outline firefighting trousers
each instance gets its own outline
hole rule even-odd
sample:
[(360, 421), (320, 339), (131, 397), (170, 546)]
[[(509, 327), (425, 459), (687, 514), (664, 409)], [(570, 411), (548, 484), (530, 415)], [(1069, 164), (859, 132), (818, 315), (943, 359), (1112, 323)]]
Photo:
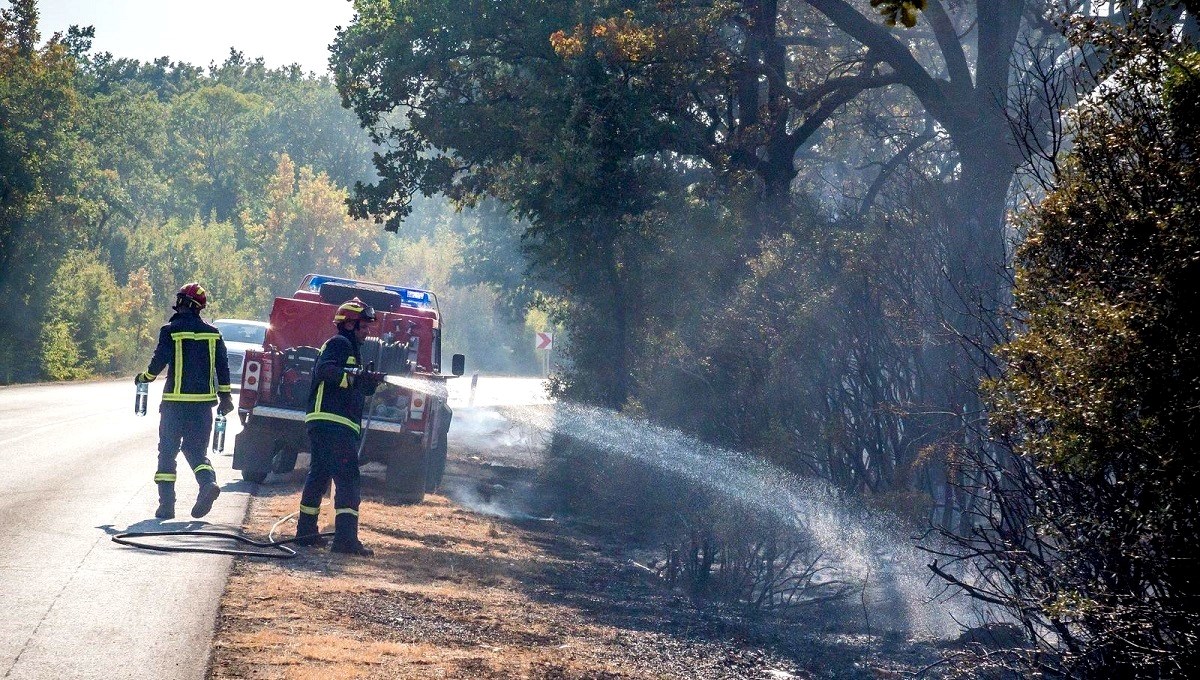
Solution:
[(348, 428), (337, 424), (319, 422), (308, 426), (311, 454), (311, 462), (301, 497), (300, 518), (306, 528), (310, 521), (314, 527), (320, 507), (321, 499), (331, 479), (334, 485), (334, 503), (335, 515), (351, 515), (357, 518), (361, 494), (361, 482), (358, 455), (359, 437)]
[(212, 425), (212, 405), (207, 403), (179, 402), (164, 402), (160, 406), (158, 464), (155, 480), (158, 484), (160, 500), (174, 500), (174, 485), (176, 474), (178, 454), (181, 450), (198, 483), (202, 486), (207, 483), (216, 481), (215, 471), (207, 455), (209, 436)]

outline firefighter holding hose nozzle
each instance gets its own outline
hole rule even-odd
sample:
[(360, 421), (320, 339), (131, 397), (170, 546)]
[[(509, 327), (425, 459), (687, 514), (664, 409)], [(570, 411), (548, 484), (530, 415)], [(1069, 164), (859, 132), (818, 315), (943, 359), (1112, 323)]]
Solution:
[(146, 371), (133, 377), (135, 384), (150, 383), (166, 367), (167, 375), (160, 410), (158, 465), (154, 479), (158, 488), (159, 504), (154, 517), (168, 520), (175, 516), (175, 485), (178, 452), (182, 451), (199, 485), (199, 493), (190, 514), (196, 519), (207, 515), (220, 492), (214, 469), (206, 454), (212, 421), (212, 406), (217, 405), (219, 414), (223, 415), (233, 410), (226, 348), (219, 330), (201, 319), (200, 313), (207, 305), (207, 291), (198, 283), (192, 282), (180, 287), (172, 308), (175, 312), (167, 323), (160, 328), (158, 342)]
[(358, 538), (358, 528), (361, 487), (358, 452), (361, 435), (361, 421), (366, 397), (372, 395), (385, 376), (365, 369), (361, 364), (360, 347), (368, 332), (368, 325), (375, 321), (375, 310), (356, 297), (340, 305), (333, 318), (338, 333), (324, 343), (313, 371), (306, 422), (312, 458), (300, 501), (296, 543), (300, 545), (321, 545), (317, 523), (322, 496), (330, 481), (334, 483), (335, 536), (330, 551), (369, 557), (374, 552), (363, 545)]

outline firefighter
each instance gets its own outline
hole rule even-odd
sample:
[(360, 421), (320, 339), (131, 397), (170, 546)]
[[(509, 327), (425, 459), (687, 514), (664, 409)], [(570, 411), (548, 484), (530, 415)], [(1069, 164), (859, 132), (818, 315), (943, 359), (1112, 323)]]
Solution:
[(361, 364), (360, 345), (367, 335), (368, 325), (376, 320), (374, 310), (356, 297), (340, 305), (333, 318), (338, 333), (324, 343), (312, 374), (306, 425), (311, 447), (311, 463), (301, 497), (296, 542), (301, 545), (319, 545), (324, 542), (318, 535), (317, 521), (322, 497), (331, 479), (334, 483), (335, 534), (330, 551), (365, 556), (373, 555), (373, 551), (363, 546), (358, 537), (360, 494), (360, 476), (358, 454), (365, 397), (374, 393), (384, 375), (364, 370)]
[(167, 323), (161, 327), (156, 348), (146, 371), (135, 376), (135, 383), (152, 382), (163, 369), (167, 367), (167, 376), (160, 409), (158, 464), (154, 479), (158, 486), (159, 504), (154, 517), (168, 519), (175, 517), (175, 485), (178, 452), (182, 451), (199, 485), (199, 493), (190, 514), (195, 518), (206, 516), (220, 492), (214, 469), (206, 454), (214, 404), (218, 404), (218, 413), (223, 415), (233, 410), (226, 346), (218, 329), (202, 320), (199, 313), (207, 306), (207, 293), (199, 283), (192, 282), (180, 287), (172, 308), (175, 312)]

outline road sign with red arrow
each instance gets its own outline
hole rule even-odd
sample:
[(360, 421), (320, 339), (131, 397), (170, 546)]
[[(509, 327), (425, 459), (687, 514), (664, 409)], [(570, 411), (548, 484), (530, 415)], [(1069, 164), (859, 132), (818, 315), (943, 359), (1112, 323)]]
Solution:
[(541, 350), (548, 350), (552, 349), (553, 339), (553, 333), (549, 332), (535, 332), (535, 348)]

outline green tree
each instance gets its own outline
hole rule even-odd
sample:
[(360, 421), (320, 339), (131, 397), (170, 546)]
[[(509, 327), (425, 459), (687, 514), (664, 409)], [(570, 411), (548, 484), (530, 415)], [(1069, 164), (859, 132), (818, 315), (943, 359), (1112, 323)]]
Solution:
[[(20, 0), (0, 12), (0, 337), (27, 338), (30, 328), (38, 328), (48, 311), (45, 294), (60, 255), (77, 244), (88, 242), (87, 227), (95, 223), (96, 202), (85, 190), (96, 179), (85, 141), (79, 137), (80, 101), (73, 87), (74, 63), (67, 45), (56, 35), (39, 48), (36, 2)], [(0, 360), (0, 382), (32, 379), (42, 374), (36, 341), (14, 342)]]
[(106, 94), (95, 94), (83, 100), (84, 115), (80, 131), (94, 150), (97, 180), (94, 190), (98, 204), (95, 224), (89, 231), (91, 235), (89, 246), (106, 249), (114, 266), (119, 270), (124, 267), (122, 231), (142, 222), (160, 221), (166, 217), (170, 182), (165, 174), (167, 129), (166, 121), (167, 109), (151, 93), (137, 94), (123, 87)]
[(148, 271), (142, 267), (130, 273), (126, 283), (120, 290), (117, 302), (114, 308), (117, 328), (113, 345), (114, 356), (113, 361), (118, 370), (137, 366), (146, 362), (156, 345), (158, 323), (163, 317), (162, 310), (154, 306), (155, 296)]
[(118, 326), (116, 316), (120, 291), (109, 268), (101, 262), (95, 251), (69, 251), (63, 258), (46, 292), (46, 319), (41, 328), (41, 353), (45, 374), (52, 379), (59, 380), (87, 377), (99, 372), (110, 372), (116, 368), (114, 351), (117, 340)]
[[(375, 157), (381, 181), (357, 188), (350, 210), (360, 216), (373, 215), (393, 231), (411, 211), (413, 195), (441, 193), (472, 206), (490, 195), (506, 203), (525, 228), (521, 239), (534, 272), (550, 290), (573, 303), (572, 334), (591, 341), (574, 345), (573, 363), (590, 379), (576, 383), (580, 396), (618, 407), (627, 399), (640, 287), (635, 284), (655, 221), (646, 216), (667, 177), (655, 156), (654, 119), (630, 78), (598, 54), (565, 61), (555, 53), (549, 36), (559, 27), (573, 23), (574, 7), (568, 2), (459, 4), (439, 2), (361, 2), (357, 21), (341, 33), (333, 49), (337, 87), (385, 152)], [(399, 106), (403, 122), (390, 114)]]
[(264, 94), (273, 104), (264, 126), (264, 143), (274, 154), (287, 153), (299, 167), (311, 167), (325, 173), (333, 184), (342, 188), (351, 188), (357, 182), (368, 182), (376, 178), (371, 159), (373, 149), (369, 138), (359, 126), (354, 114), (342, 107), (340, 98), (330, 78), (300, 78), (292, 73), (271, 72)]
[(298, 170), (290, 158), (284, 154), (279, 157), (275, 173), (267, 185), (265, 194), (266, 218), (260, 223), (247, 225), (246, 231), (255, 249), (254, 269), (261, 273), (263, 283), (272, 296), (290, 296), (305, 273), (318, 271), (354, 275), (362, 271), (379, 251), (378, 234), (369, 222), (352, 219), (345, 211), (346, 193), (331, 184), (327, 176), (315, 173), (312, 168), (303, 167)]
[(350, 188), (357, 181), (368, 181), (374, 178), (370, 141), (360, 128), (354, 114), (342, 107), (340, 98), (329, 77), (307, 75), (296, 64), (276, 69), (268, 69), (261, 58), (250, 60), (241, 52), (232, 49), (226, 61), (210, 70), (209, 78), (213, 83), (227, 86), (239, 92), (261, 96), (273, 104), (255, 141), (258, 150), (272, 155), (287, 153), (299, 167), (308, 166), (324, 171), (337, 186)]
[(129, 58), (119, 58), (107, 53), (82, 55), (83, 66), (90, 79), (88, 89), (102, 95), (120, 89), (127, 88), (138, 94), (151, 94), (164, 104), (177, 96), (201, 87), (204, 81), (204, 69), (187, 63), (171, 61), (169, 57), (161, 57), (145, 63)]
[[(243, 315), (258, 316), (264, 314), (268, 305), (259, 272), (253, 268), (254, 256), (252, 250), (236, 248), (237, 227), (229, 222), (205, 222), (196, 217), (189, 220), (173, 217), (161, 223), (146, 222), (138, 224), (127, 233), (126, 260), (134, 265), (127, 279), (127, 287), (152, 291), (154, 295), (139, 302), (151, 310), (153, 320), (165, 319), (170, 313), (169, 307), (179, 286), (193, 280), (202, 282), (210, 294), (209, 314), (234, 316)], [(121, 299), (120, 305), (129, 305), (128, 299)]]
[(260, 96), (238, 92), (227, 85), (205, 86), (172, 98), (169, 122), (169, 140), (172, 145), (171, 168), (177, 199), (182, 202), (175, 210), (191, 207), (199, 217), (227, 221), (239, 219), (238, 209), (245, 206), (246, 198), (258, 192), (272, 164), (267, 154), (247, 154), (245, 150), (258, 148), (254, 140), (271, 105)]

